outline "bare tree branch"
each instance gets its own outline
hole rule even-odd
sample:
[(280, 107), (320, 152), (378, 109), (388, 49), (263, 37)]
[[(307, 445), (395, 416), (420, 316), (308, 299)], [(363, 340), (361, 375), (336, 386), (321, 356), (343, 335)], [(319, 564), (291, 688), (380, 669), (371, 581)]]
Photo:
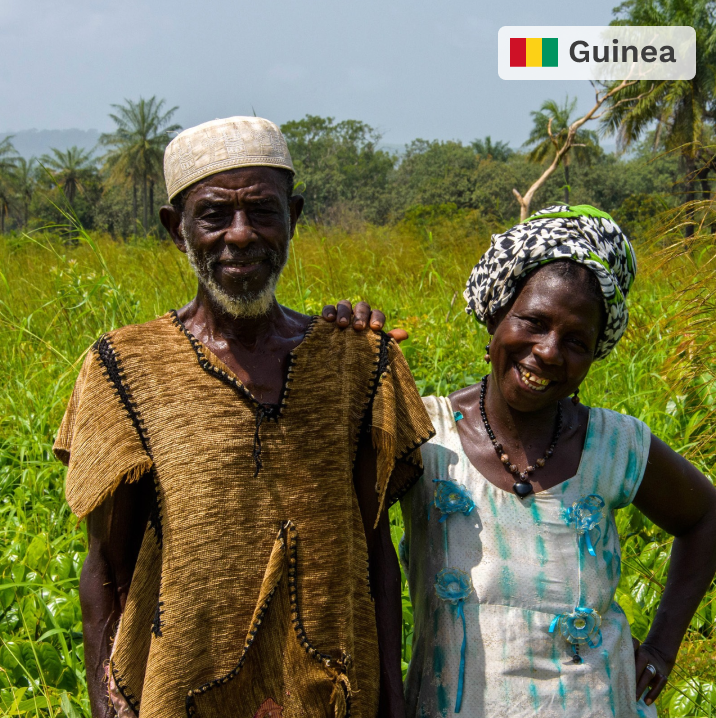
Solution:
[[(605, 90), (595, 89), (595, 104), (587, 113), (573, 122), (569, 127), (561, 145), (559, 141), (561, 134), (556, 138), (552, 131), (552, 118), (549, 119), (547, 130), (550, 139), (555, 148), (555, 155), (551, 163), (537, 180), (532, 184), (524, 195), (513, 189), (514, 194), (520, 206), (520, 221), (527, 219), (531, 202), (535, 194), (544, 184), (555, 171), (572, 147), (585, 145), (575, 143), (575, 137), (578, 131), (585, 123), (600, 118), (604, 113), (597, 113), (606, 101), (629, 86), (636, 84), (635, 80), (624, 80), (610, 90)], [(625, 100), (634, 103), (649, 93), (643, 93), (635, 98), (625, 98)]]

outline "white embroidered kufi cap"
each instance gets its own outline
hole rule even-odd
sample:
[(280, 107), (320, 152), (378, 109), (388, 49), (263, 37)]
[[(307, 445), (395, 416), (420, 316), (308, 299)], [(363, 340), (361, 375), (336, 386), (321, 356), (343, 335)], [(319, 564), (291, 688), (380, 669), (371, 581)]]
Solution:
[(277, 125), (263, 118), (243, 116), (237, 116), (229, 118), (213, 120), (182, 131), (167, 145), (164, 156), (164, 172), (169, 201), (185, 188), (206, 177), (231, 169), (253, 166), (267, 166), (286, 169), (294, 173), (293, 163), (285, 139)]

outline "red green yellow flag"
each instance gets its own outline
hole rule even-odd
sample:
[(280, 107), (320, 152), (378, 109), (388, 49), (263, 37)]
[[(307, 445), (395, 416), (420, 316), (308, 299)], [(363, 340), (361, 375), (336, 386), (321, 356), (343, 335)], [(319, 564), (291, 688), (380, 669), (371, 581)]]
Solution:
[(510, 67), (558, 67), (558, 38), (510, 38)]

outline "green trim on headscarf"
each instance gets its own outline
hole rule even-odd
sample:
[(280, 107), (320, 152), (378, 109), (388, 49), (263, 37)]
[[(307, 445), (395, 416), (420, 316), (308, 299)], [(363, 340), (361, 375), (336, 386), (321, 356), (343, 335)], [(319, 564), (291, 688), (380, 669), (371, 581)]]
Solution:
[(590, 205), (578, 205), (570, 206), (569, 211), (558, 212), (550, 213), (536, 214), (526, 219), (523, 223), (538, 219), (549, 218), (565, 218), (585, 216), (606, 219), (613, 222), (613, 218), (607, 213), (596, 208)]

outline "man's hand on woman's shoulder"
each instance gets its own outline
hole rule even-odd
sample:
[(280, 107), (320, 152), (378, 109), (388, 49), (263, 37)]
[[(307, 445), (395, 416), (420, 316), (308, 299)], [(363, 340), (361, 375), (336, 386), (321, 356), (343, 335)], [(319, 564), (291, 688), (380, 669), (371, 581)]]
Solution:
[[(329, 322), (335, 322), (339, 328), (346, 328), (350, 326), (357, 331), (361, 331), (369, 327), (376, 331), (382, 330), (385, 324), (385, 315), (379, 310), (372, 310), (369, 304), (364, 301), (358, 302), (354, 308), (349, 300), (341, 300), (335, 305), (325, 305), (322, 311), (322, 318)], [(408, 334), (404, 329), (396, 328), (386, 333), (399, 343), (408, 338)]]

